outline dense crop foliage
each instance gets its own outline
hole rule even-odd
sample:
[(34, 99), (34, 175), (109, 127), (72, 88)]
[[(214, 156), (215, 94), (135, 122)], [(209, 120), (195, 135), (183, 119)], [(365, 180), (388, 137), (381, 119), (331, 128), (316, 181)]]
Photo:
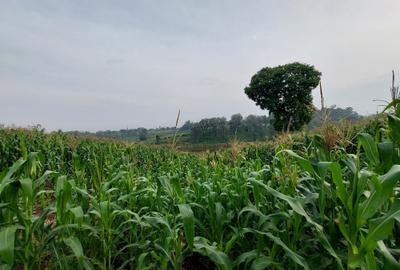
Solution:
[(329, 145), (326, 135), (305, 136), (301, 143), (248, 148), (240, 152), (228, 151), (213, 153), (201, 158), (167, 149), (75, 138), (61, 134), (47, 135), (40, 131), (0, 130), (0, 268), (5, 269), (208, 269), (400, 269), (400, 187), (400, 119), (394, 114), (388, 116), (388, 126), (377, 130), (376, 136), (361, 132), (345, 147)]

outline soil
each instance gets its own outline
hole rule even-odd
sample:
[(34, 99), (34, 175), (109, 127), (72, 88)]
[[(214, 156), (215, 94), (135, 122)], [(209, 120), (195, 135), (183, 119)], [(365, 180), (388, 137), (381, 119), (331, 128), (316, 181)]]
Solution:
[(215, 268), (215, 264), (209, 260), (210, 259), (204, 256), (203, 256), (198, 253), (193, 253), (193, 254), (186, 258), (183, 263), (183, 269), (186, 270), (214, 270)]

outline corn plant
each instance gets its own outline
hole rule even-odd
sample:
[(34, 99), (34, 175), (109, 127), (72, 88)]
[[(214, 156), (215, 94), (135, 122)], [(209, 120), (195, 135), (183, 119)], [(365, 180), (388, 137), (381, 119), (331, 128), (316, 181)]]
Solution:
[(285, 139), (280, 145), (267, 144), (247, 147), (240, 152), (221, 151), (197, 156), (165, 148), (158, 148), (121, 142), (76, 137), (60, 133), (47, 134), (39, 130), (3, 129), (0, 133), (0, 269), (194, 269), (345, 269), (398, 269), (400, 257), (400, 204), (399, 200), (400, 158), (400, 119), (398, 113), (388, 114), (387, 126), (372, 134), (360, 132), (343, 145), (328, 145), (325, 137), (318, 134), (298, 134)]

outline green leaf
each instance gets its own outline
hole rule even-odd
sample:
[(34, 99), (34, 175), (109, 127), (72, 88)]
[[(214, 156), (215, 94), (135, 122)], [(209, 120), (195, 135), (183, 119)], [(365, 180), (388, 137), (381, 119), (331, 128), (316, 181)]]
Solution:
[(15, 162), (1, 181), (0, 186), (0, 196), (6, 186), (10, 184), (10, 183), (14, 181), (11, 178), (11, 176), (27, 161), (23, 159), (19, 159), (19, 160)]
[(302, 168), (304, 170), (308, 172), (312, 175), (315, 175), (315, 171), (310, 161), (300, 156), (291, 150), (285, 150), (282, 152), (285, 152), (289, 154), (290, 156), (294, 157), (299, 164)]
[(370, 195), (364, 202), (359, 205), (358, 218), (357, 218), (359, 226), (363, 225), (367, 220), (368, 218), (372, 217), (387, 199), (382, 193), (383, 188), (381, 183), (377, 177), (373, 176), (370, 181), (373, 185), (374, 189)]
[(216, 202), (218, 203), (215, 203), (215, 217), (216, 225), (220, 228), (222, 229), (223, 225), (225, 222), (225, 216), (226, 218), (225, 210), (223, 206), (220, 202)]
[(163, 225), (167, 230), (169, 234), (172, 234), (172, 230), (168, 222), (164, 217), (160, 216), (145, 216), (144, 219), (150, 224), (154, 226), (161, 225)]
[(357, 252), (357, 247), (353, 242), (350, 237), (348, 226), (346, 225), (345, 216), (342, 210), (339, 213), (339, 229), (344, 237), (345, 237), (346, 241), (350, 244), (354, 254), (358, 253)]
[(193, 250), (194, 234), (194, 215), (190, 205), (186, 204), (182, 204), (178, 206), (181, 216), (183, 220), (184, 230), (186, 240), (188, 243), (190, 250)]
[(83, 249), (80, 241), (77, 237), (73, 236), (70, 237), (63, 240), (63, 241), (72, 251), (76, 258), (77, 258), (81, 261), (84, 257)]
[(252, 178), (250, 178), (249, 181), (254, 184), (260, 185), (265, 189), (272, 195), (285, 201), (291, 206), (292, 210), (302, 216), (311, 224), (315, 227), (318, 233), (319, 239), (324, 248), (329, 252), (329, 254), (335, 258), (338, 264), (339, 269), (343, 269), (340, 257), (336, 253), (330, 244), (327, 238), (324, 233), (321, 225), (312, 220), (310, 216), (306, 212), (301, 204), (299, 199), (296, 199), (289, 196), (283, 194), (262, 183), (262, 182)]
[(378, 247), (380, 252), (380, 254), (381, 252), (385, 259), (384, 263), (385, 267), (386, 270), (396, 270), (400, 269), (400, 262), (397, 261), (390, 252), (386, 246), (383, 241), (378, 241)]
[(33, 187), (32, 180), (28, 178), (23, 178), (25, 179), (20, 179), (19, 181), (24, 194), (31, 200), (33, 199)]
[(12, 270), (12, 267), (10, 265), (2, 264), (4, 265), (0, 265), (0, 270)]
[(393, 140), (398, 144), (400, 143), (400, 119), (397, 117), (393, 115), (389, 114), (388, 117), (388, 124), (390, 133)]
[(293, 251), (279, 238), (269, 233), (266, 233), (267, 236), (271, 239), (278, 245), (282, 247), (291, 260), (292, 260), (303, 267), (305, 269), (309, 269), (308, 265), (305, 259), (304, 258)]
[(313, 145), (318, 152), (318, 156), (319, 160), (324, 161), (329, 161), (330, 159), (330, 154), (327, 146), (324, 140), (319, 134), (315, 135), (313, 141)]
[(369, 252), (365, 255), (366, 269), (371, 270), (377, 270), (377, 266), (376, 259), (374, 252)]
[(205, 256), (206, 256), (212, 261), (222, 267), (222, 269), (227, 270), (233, 269), (232, 268), (232, 263), (228, 256), (223, 252), (217, 249), (215, 246), (209, 245), (207, 239), (206, 239), (202, 237), (195, 237), (194, 242), (194, 251), (196, 251)]
[[(242, 263), (246, 263), (244, 264), (247, 265), (247, 263), (257, 258), (259, 252), (255, 249), (247, 252), (245, 252), (239, 255), (235, 261), (235, 266), (237, 269), (241, 269), (239, 267)], [(246, 268), (245, 266), (244, 268)]]
[(145, 253), (140, 254), (139, 259), (138, 257), (138, 262), (136, 268), (138, 270), (142, 270), (149, 269), (149, 267), (145, 267), (144, 261), (146, 257), (148, 254), (147, 252)]
[(83, 220), (84, 214), (81, 206), (77, 206), (77, 207), (69, 209), (73, 214), (75, 219), (75, 222), (79, 224), (81, 224)]
[(336, 193), (340, 200), (342, 201), (343, 205), (346, 205), (348, 200), (348, 193), (344, 185), (343, 179), (342, 176), (340, 164), (333, 162), (330, 167), (332, 174), (332, 179), (336, 187), (337, 192)]
[(359, 146), (360, 144), (363, 148), (367, 157), (367, 158), (374, 167), (378, 166), (380, 162), (379, 157), (378, 147), (373, 138), (370, 134), (366, 133), (360, 133), (358, 136)]
[(372, 192), (368, 199), (361, 205), (358, 220), (362, 221), (366, 220), (374, 215), (378, 210), (388, 199), (392, 194), (394, 188), (396, 184), (400, 179), (400, 165), (394, 165), (389, 171), (389, 172), (384, 175), (378, 177), (379, 183), (374, 183), (375, 188)]
[(172, 177), (170, 180), (172, 186), (175, 193), (179, 199), (181, 203), (185, 203), (185, 197), (179, 181), (179, 178), (177, 177)]
[(393, 107), (397, 107), (398, 106), (396, 105), (400, 103), (400, 100), (399, 99), (395, 99), (392, 101), (384, 108), (383, 112), (384, 112)]
[[(173, 194), (173, 189), (169, 178), (166, 176), (162, 176), (157, 179), (160, 181), (158, 181), (167, 193), (171, 199), (172, 197), (173, 199), (174, 192)], [(160, 186), (159, 187), (160, 189)]]
[(371, 220), (367, 236), (363, 245), (362, 249), (368, 252), (373, 250), (376, 246), (378, 241), (386, 239), (387, 237), (392, 231), (394, 223), (394, 219), (400, 217), (400, 199), (397, 199), (394, 203), (389, 211), (382, 217)]
[(287, 202), (293, 210), (294, 211), (300, 215), (306, 218), (307, 221), (315, 226), (320, 229), (322, 229), (321, 225), (318, 224), (311, 219), (304, 209), (301, 203), (301, 200), (294, 198), (291, 197), (281, 193), (259, 181), (255, 179), (251, 178), (248, 180), (252, 183), (260, 186), (267, 190), (268, 192), (274, 196)]
[(14, 262), (14, 252), (15, 248), (14, 246), (15, 238), (15, 234), (18, 227), (14, 225), (10, 225), (12, 226), (5, 227), (0, 230), (0, 256), (8, 265), (13, 266)]
[[(261, 270), (268, 269), (269, 266), (274, 263), (273, 259), (270, 257), (264, 256), (260, 256), (260, 257), (254, 260), (251, 267), (252, 270)], [(305, 269), (307, 269), (306, 267)]]
[(39, 190), (43, 188), (42, 186), (51, 175), (56, 174), (52, 171), (46, 171), (40, 178), (35, 180), (34, 183), (34, 190)]
[(261, 231), (249, 228), (246, 228), (242, 231), (246, 232), (250, 232), (255, 234), (264, 235), (268, 237), (270, 239), (276, 244), (281, 247), (285, 250), (286, 255), (292, 260), (299, 265), (300, 265), (305, 269), (309, 269), (309, 267), (304, 257), (301, 256), (289, 248), (280, 238), (275, 236), (268, 232)]
[(381, 161), (381, 164), (383, 164), (385, 171), (392, 167), (393, 163), (394, 148), (393, 143), (394, 142), (382, 142), (378, 144), (378, 148)]
[(83, 252), (82, 244), (78, 238), (74, 236), (70, 236), (70, 237), (63, 240), (63, 241), (72, 251), (74, 255), (78, 260), (80, 265), (87, 270), (89, 270), (93, 269), (93, 267), (90, 263), (89, 260), (87, 260)]

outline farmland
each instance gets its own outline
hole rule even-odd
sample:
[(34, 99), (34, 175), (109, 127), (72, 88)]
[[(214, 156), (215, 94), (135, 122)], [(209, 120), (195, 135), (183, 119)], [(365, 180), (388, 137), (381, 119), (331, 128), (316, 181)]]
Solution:
[(85, 139), (61, 133), (47, 134), (37, 130), (0, 129), (0, 164), (2, 173), (0, 179), (0, 256), (2, 269), (256, 269), (352, 269), (360, 268), (377, 269), (398, 269), (400, 253), (400, 208), (399, 191), (400, 167), (399, 163), (400, 119), (394, 114), (388, 114), (388, 121), (373, 121), (366, 125), (346, 127), (347, 134), (343, 141), (329, 142), (328, 133), (296, 134), (278, 139), (272, 143), (252, 146), (238, 150), (233, 148), (199, 156), (177, 152), (173, 149), (97, 139)]
[(0, 17), (0, 270), (326, 270), (400, 270), (400, 87), (398, 80), (400, 65), (400, 1), (156, 1), (23, 1), (1, 1)]

